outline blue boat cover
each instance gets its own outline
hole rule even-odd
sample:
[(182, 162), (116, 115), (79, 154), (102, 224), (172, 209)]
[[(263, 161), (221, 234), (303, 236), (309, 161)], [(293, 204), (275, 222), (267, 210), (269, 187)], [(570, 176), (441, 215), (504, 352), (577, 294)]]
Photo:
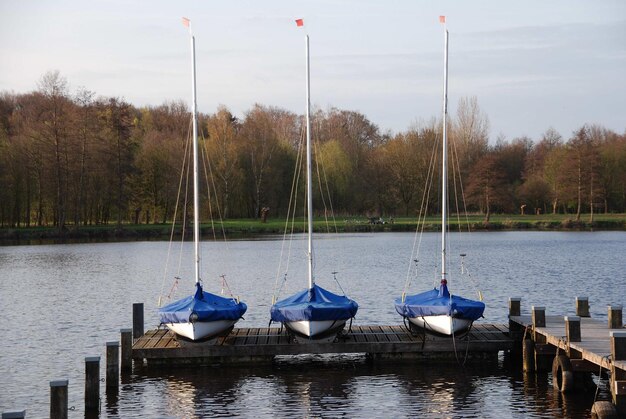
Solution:
[(482, 317), (485, 307), (483, 302), (468, 299), (454, 295), (451, 296), (447, 287), (447, 282), (443, 280), (439, 289), (435, 288), (429, 291), (414, 295), (406, 296), (404, 303), (400, 297), (395, 300), (395, 307), (397, 312), (404, 317), (413, 318), (425, 316), (448, 315), (455, 317), (474, 321)]
[(236, 320), (242, 317), (247, 309), (246, 303), (241, 302), (237, 303), (234, 299), (222, 297), (214, 294), (203, 291), (200, 283), (196, 283), (197, 288), (195, 294), (171, 303), (163, 307), (159, 311), (160, 319), (161, 323), (185, 323), (190, 322), (190, 316), (195, 313), (197, 317), (194, 321), (205, 322), (221, 320)]
[(317, 285), (310, 289), (306, 289), (274, 304), (271, 308), (271, 320), (278, 322), (305, 321), (346, 320), (355, 316), (358, 309), (358, 304), (354, 301), (345, 296), (341, 296), (328, 291)]

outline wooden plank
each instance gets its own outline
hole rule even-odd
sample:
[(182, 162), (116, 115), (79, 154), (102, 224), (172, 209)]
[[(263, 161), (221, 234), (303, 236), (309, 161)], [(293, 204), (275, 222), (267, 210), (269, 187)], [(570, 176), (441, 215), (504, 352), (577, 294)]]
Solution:
[(377, 336), (380, 342), (388, 342), (391, 340), (390, 339), (387, 333), (385, 333), (385, 332), (381, 326), (375, 325), (377, 326), (370, 326), (370, 331)]
[(258, 340), (258, 335), (259, 329), (257, 328), (249, 328), (248, 331), (244, 344), (245, 345), (256, 345)]
[(363, 326), (363, 329), (365, 332), (366, 341), (372, 343), (377, 342), (375, 343), (380, 342), (380, 338), (377, 333), (373, 330), (371, 326)]
[(385, 335), (390, 342), (400, 342), (401, 340), (400, 336), (399, 336), (394, 328), (390, 326), (380, 326), (381, 330)]
[(278, 344), (280, 335), (280, 328), (270, 328), (269, 331), (269, 335), (266, 344), (271, 345), (273, 345)]
[(500, 332), (504, 334), (508, 334), (509, 332), (508, 326), (506, 326), (503, 324), (493, 324), (495, 325), (491, 325)]
[(361, 326), (354, 326), (354, 324), (352, 328), (353, 330), (352, 335), (353, 335), (355, 342), (359, 342), (363, 343), (367, 342), (366, 332), (364, 330)]
[(180, 348), (180, 345), (177, 340), (173, 337), (170, 341), (167, 347), (168, 348), (173, 349)]
[(143, 348), (147, 346), (150, 341), (149, 339), (154, 336), (157, 331), (158, 330), (149, 330), (148, 332), (143, 335), (133, 344), (133, 348)]
[(269, 339), (269, 328), (260, 328), (259, 331), (259, 335), (257, 343), (260, 345), (265, 345), (268, 343)]
[(239, 329), (237, 334), (234, 336), (234, 340), (233, 345), (244, 345), (246, 341), (248, 333), (249, 333), (249, 328), (242, 328), (240, 329)]

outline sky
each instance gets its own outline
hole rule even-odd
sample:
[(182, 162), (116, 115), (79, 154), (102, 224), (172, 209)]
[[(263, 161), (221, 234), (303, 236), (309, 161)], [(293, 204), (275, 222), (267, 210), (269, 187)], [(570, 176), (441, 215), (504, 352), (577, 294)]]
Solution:
[[(44, 73), (57, 70), (68, 82), (72, 93), (83, 87), (103, 97), (120, 97), (136, 106), (159, 105), (172, 100), (189, 100), (191, 87), (189, 33), (180, 21), (183, 16), (190, 18), (196, 39), (198, 111), (211, 114), (222, 104), (240, 118), (256, 103), (280, 107), (302, 115), (305, 107), (305, 33), (310, 34), (311, 62), (311, 102), (314, 107), (327, 110), (333, 107), (361, 112), (384, 133), (398, 133), (440, 117), (443, 76), (443, 29), (438, 17), (445, 14), (449, 33), (449, 110), (453, 116), (460, 98), (475, 97), (490, 123), (490, 141), (527, 136), (537, 141), (548, 128), (555, 128), (566, 140), (585, 123), (598, 124), (622, 134), (626, 131), (626, 0), (536, 0), (514, 1), (488, 0), (307, 0), (176, 0), (96, 0), (0, 0), (0, 92), (25, 93), (36, 90)], [(306, 27), (298, 29), (295, 20), (303, 17)]]

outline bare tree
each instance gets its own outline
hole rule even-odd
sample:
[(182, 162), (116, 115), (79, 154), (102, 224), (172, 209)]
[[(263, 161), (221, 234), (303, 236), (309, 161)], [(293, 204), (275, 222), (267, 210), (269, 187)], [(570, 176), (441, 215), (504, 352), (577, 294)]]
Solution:
[(452, 123), (451, 132), (451, 138), (455, 145), (460, 160), (459, 165), (462, 179), (468, 179), (469, 171), (482, 155), (487, 152), (490, 126), (489, 120), (486, 114), (480, 109), (476, 95), (468, 98), (461, 98), (458, 103), (456, 120)]

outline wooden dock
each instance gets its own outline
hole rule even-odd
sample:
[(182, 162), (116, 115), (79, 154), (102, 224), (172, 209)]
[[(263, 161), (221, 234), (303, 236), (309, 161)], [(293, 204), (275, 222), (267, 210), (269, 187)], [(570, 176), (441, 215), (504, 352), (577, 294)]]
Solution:
[(512, 336), (517, 337), (521, 336), (523, 367), (525, 374), (537, 371), (551, 371), (553, 387), (562, 392), (575, 391), (591, 372), (600, 376), (608, 372), (611, 401), (596, 401), (592, 408), (592, 416), (601, 418), (626, 417), (626, 329), (624, 328), (621, 305), (608, 306), (608, 321), (600, 321), (589, 317), (588, 302), (587, 297), (576, 298), (576, 316), (546, 316), (546, 308), (533, 306), (530, 315), (522, 316), (520, 308), (521, 299), (512, 297), (509, 301), (509, 328)]
[(459, 357), (464, 358), (467, 352), (468, 358), (482, 358), (513, 348), (513, 341), (508, 335), (508, 327), (501, 324), (482, 324), (477, 322), (469, 333), (455, 339), (427, 334), (412, 334), (403, 325), (391, 326), (361, 326), (353, 325), (350, 331), (333, 342), (295, 341), (286, 331), (279, 328), (236, 328), (228, 335), (209, 342), (194, 342), (178, 339), (167, 329), (150, 330), (134, 342), (132, 349), (132, 359), (137, 360), (145, 360), (149, 363), (195, 362), (204, 363), (237, 362), (268, 360), (284, 355), (362, 353), (375, 358), (390, 358), (394, 359), (426, 357), (431, 358)]
[(206, 342), (192, 342), (178, 338), (166, 329), (156, 329), (143, 333), (143, 316), (133, 314), (133, 344), (127, 347), (134, 361), (141, 363), (166, 365), (180, 363), (211, 364), (251, 362), (272, 362), (275, 357), (309, 354), (364, 354), (371, 359), (419, 359), (461, 362), (472, 359), (494, 359), (500, 351), (508, 351), (515, 356), (521, 356), (524, 372), (552, 371), (553, 387), (562, 392), (574, 391), (594, 373), (610, 377), (609, 387), (613, 401), (596, 401), (592, 408), (592, 413), (601, 418), (626, 415), (626, 332), (622, 319), (622, 306), (609, 306), (608, 322), (589, 318), (589, 300), (585, 297), (576, 297), (576, 316), (547, 316), (545, 307), (532, 307), (531, 315), (521, 315), (521, 298), (509, 298), (509, 325), (475, 322), (470, 332), (462, 336), (450, 337), (410, 332), (405, 326), (353, 325), (351, 329), (334, 341), (325, 342), (296, 339), (281, 328), (235, 328), (226, 336)]

